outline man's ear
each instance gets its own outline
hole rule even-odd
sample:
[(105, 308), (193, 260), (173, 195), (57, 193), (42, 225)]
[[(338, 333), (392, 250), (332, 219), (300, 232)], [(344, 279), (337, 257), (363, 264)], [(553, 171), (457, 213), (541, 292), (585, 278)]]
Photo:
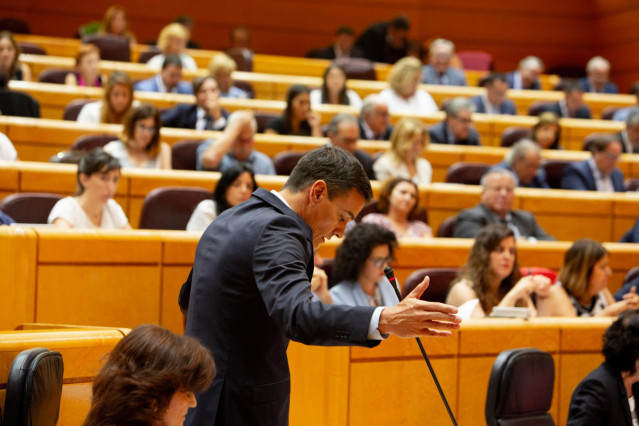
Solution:
[(327, 186), (324, 180), (319, 180), (314, 182), (311, 188), (309, 195), (310, 198), (309, 203), (312, 205), (316, 205), (323, 196), (328, 196)]

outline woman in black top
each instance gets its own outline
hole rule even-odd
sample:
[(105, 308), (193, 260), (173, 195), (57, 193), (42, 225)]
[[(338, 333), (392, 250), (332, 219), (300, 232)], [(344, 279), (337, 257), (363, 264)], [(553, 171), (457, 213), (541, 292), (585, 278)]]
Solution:
[(282, 116), (271, 120), (264, 133), (287, 135), (309, 136), (322, 137), (321, 127), (321, 118), (318, 113), (311, 111), (310, 104), (310, 91), (306, 85), (294, 85), (289, 88), (287, 95), (287, 105)]

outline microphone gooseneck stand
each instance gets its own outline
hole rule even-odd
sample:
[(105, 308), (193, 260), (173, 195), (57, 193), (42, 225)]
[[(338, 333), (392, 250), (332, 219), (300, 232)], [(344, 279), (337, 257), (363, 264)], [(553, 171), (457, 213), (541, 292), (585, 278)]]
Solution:
[[(448, 403), (442, 388), (437, 378), (434, 370), (430, 362), (425, 350), (419, 337), (415, 337), (416, 340), (424, 359), (426, 363), (443, 402), (453, 425), (457, 426), (457, 423)], [(397, 296), (399, 301), (403, 300), (398, 289), (398, 288), (393, 269), (390, 267), (385, 267), (384, 272), (391, 285)]]

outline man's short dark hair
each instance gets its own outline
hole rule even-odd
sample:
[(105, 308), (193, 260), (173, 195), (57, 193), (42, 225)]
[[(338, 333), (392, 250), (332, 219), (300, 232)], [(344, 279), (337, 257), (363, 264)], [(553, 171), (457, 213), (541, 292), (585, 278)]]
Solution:
[(357, 159), (346, 150), (330, 145), (325, 145), (309, 152), (301, 158), (284, 185), (284, 189), (288, 189), (293, 192), (300, 192), (309, 187), (315, 182), (319, 180), (325, 181), (328, 189), (329, 199), (334, 199), (349, 192), (354, 189), (364, 197), (367, 203), (373, 198), (372, 189), (368, 178), (362, 166)]
[(335, 34), (335, 35), (339, 36), (340, 35), (346, 35), (353, 36), (356, 34), (355, 33), (352, 27), (348, 26), (340, 26), (337, 30)]
[(615, 135), (609, 134), (600, 134), (593, 140), (587, 145), (593, 153), (597, 152), (601, 152), (605, 151), (612, 142), (616, 142), (620, 143), (619, 139)]
[(639, 355), (639, 310), (630, 310), (622, 313), (618, 318), (606, 331), (604, 335), (604, 342), (602, 352), (608, 364), (617, 372), (629, 372), (634, 375), (636, 369), (635, 365)]
[(489, 76), (484, 79), (483, 84), (485, 87), (489, 87), (493, 85), (495, 81), (500, 81), (505, 83), (509, 82), (508, 81), (505, 74), (501, 73), (491, 73)]
[(166, 69), (168, 66), (173, 65), (178, 67), (181, 68), (183, 67), (182, 62), (179, 56), (180, 55), (168, 54), (170, 55), (166, 55), (162, 65), (162, 70)]
[(402, 30), (409, 31), (410, 29), (410, 23), (408, 18), (406, 15), (400, 14), (401, 15), (397, 15), (391, 20), (390, 24), (391, 28), (395, 29), (396, 30)]
[(564, 85), (564, 93), (567, 95), (574, 92), (584, 92), (583, 88), (579, 82), (575, 80), (569, 80), (571, 81), (566, 81)]
[(196, 94), (198, 93), (202, 85), (209, 79), (214, 80), (217, 85), (219, 89), (219, 84), (216, 77), (212, 75), (208, 75), (206, 76), (199, 76), (194, 79), (192, 84), (193, 88), (193, 93)]

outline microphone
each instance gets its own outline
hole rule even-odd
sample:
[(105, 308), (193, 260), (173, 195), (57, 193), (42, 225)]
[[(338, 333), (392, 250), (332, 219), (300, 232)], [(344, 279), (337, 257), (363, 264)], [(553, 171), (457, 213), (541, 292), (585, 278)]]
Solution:
[[(424, 359), (426, 363), (443, 402), (453, 425), (457, 426), (457, 423), (448, 403), (442, 388), (437, 378), (434, 370), (430, 362), (425, 350), (419, 337), (415, 337), (416, 340), (421, 352)], [(399, 301), (402, 300), (397, 281), (395, 277), (393, 269), (391, 267), (387, 267), (384, 269), (384, 273), (396, 294)]]

